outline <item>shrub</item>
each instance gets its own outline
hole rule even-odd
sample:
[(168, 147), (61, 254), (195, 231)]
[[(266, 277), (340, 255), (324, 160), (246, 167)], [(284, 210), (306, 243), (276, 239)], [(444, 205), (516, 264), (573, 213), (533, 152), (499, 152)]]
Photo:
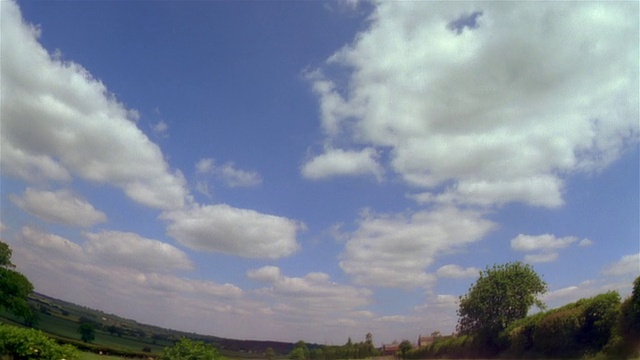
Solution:
[(223, 360), (224, 358), (218, 353), (217, 349), (212, 346), (201, 341), (195, 341), (185, 338), (180, 339), (174, 346), (165, 348), (163, 353), (160, 359), (167, 360), (181, 360), (185, 359), (194, 360)]
[(60, 345), (40, 331), (38, 330), (21, 328), (5, 324), (0, 324), (0, 354), (10, 355), (13, 359), (22, 360), (31, 359), (54, 360), (73, 360), (78, 359), (79, 353), (77, 349), (70, 345)]

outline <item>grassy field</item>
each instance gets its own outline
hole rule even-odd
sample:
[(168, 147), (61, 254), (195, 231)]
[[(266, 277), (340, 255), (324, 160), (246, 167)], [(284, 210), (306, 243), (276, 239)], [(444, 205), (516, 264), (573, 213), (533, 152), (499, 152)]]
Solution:
[(93, 353), (87, 352), (82, 352), (79, 359), (82, 360), (108, 360), (123, 359), (122, 357), (118, 357), (105, 355), (101, 355)]

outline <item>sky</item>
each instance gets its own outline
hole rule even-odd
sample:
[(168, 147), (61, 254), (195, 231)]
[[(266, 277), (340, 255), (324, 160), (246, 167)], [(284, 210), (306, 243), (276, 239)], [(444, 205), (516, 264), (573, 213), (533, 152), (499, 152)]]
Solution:
[(551, 308), (610, 290), (628, 296), (633, 279), (640, 275), (639, 120), (639, 4), (635, 2), (444, 2), (343, 1), (55, 2), (4, 0), (0, 2), (1, 92), (0, 115), (1, 239), (13, 248), (13, 261), (41, 293), (150, 324), (228, 338), (340, 344), (362, 341), (369, 331), (377, 345), (455, 329), (457, 302), (486, 267), (518, 260), (533, 266), (550, 288), (541, 298)]

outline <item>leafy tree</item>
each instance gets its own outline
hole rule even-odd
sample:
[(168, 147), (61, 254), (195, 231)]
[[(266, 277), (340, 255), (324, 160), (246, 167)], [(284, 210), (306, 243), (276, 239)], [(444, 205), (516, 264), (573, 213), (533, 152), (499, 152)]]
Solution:
[(161, 357), (162, 360), (220, 360), (224, 359), (219, 353), (217, 349), (210, 344), (206, 344), (202, 341), (196, 341), (185, 338), (180, 339), (174, 346), (165, 348)]
[(81, 336), (81, 340), (84, 342), (89, 343), (95, 340), (95, 331), (94, 326), (90, 323), (83, 323), (78, 327), (77, 331)]
[(289, 353), (288, 358), (294, 360), (300, 360), (309, 359), (310, 357), (310, 353), (308, 348), (305, 342), (301, 340), (300, 340), (295, 345), (293, 350)]
[(5, 243), (0, 241), (0, 266), (3, 267), (8, 267), (12, 268), (16, 266), (15, 265), (11, 263), (12, 250), (10, 249), (9, 245)]
[(410, 341), (408, 340), (403, 340), (399, 345), (399, 350), (402, 359), (405, 359), (408, 352), (412, 349), (412, 345)]
[(30, 324), (35, 320), (35, 315), (30, 307), (28, 303), (28, 297), (33, 291), (33, 286), (25, 276), (12, 269), (16, 266), (10, 262), (12, 251), (7, 244), (0, 241), (0, 310), (6, 309), (15, 315), (26, 320)]
[(265, 358), (268, 360), (272, 360), (275, 358), (276, 354), (273, 348), (272, 347), (268, 347), (265, 352)]
[(466, 295), (460, 297), (458, 331), (464, 335), (475, 334), (482, 348), (489, 351), (496, 351), (500, 346), (498, 339), (500, 333), (516, 320), (524, 318), (533, 304), (544, 310), (544, 304), (537, 298), (537, 294), (543, 294), (547, 289), (547, 285), (538, 275), (530, 265), (526, 265), (518, 262), (496, 265), (481, 272), (479, 278)]
[(622, 338), (623, 343), (619, 345), (623, 348), (623, 354), (631, 356), (635, 351), (636, 353), (640, 351), (640, 328), (640, 275), (633, 281), (633, 288), (631, 296), (624, 301), (621, 306), (617, 329)]

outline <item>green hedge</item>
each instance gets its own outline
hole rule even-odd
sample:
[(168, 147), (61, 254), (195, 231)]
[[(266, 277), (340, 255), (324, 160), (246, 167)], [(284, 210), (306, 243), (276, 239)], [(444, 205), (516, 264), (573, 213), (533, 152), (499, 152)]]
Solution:
[(80, 357), (77, 349), (70, 345), (61, 345), (40, 331), (33, 329), (22, 328), (6, 324), (0, 324), (0, 355), (4, 356), (8, 356), (18, 360), (34, 359), (51, 360), (76, 360)]

